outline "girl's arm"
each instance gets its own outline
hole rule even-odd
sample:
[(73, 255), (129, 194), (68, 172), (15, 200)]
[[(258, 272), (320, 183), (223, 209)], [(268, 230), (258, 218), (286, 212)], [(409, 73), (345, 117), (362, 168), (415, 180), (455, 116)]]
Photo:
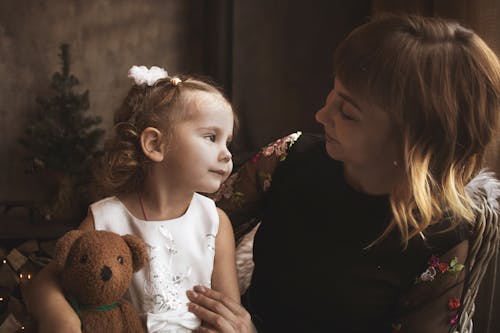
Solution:
[(232, 225), (227, 215), (221, 209), (217, 208), (219, 216), (219, 228), (215, 243), (215, 253), (214, 266), (212, 276), (212, 288), (233, 299), (234, 301), (239, 303), (240, 299), (240, 294), (238, 286), (236, 269), (235, 244)]
[(187, 295), (191, 302), (188, 309), (202, 319), (203, 323), (197, 332), (204, 333), (256, 333), (249, 314), (240, 303), (240, 296), (236, 274), (235, 251), (235, 245), (231, 223), (225, 212), (218, 208), (219, 218), (219, 230), (216, 239), (216, 248), (213, 273), (212, 276), (212, 289), (201, 286), (195, 286), (194, 291), (188, 291)]
[[(29, 312), (32, 314), (38, 325), (38, 332), (43, 333), (56, 333), (60, 332), (73, 333), (81, 333), (81, 324), (78, 317), (66, 299), (63, 293), (58, 276), (59, 269), (55, 262), (51, 262), (37, 274), (30, 288), (26, 294), (26, 304)], [(85, 230), (94, 230), (94, 225), (93, 218), (90, 212), (78, 229)]]

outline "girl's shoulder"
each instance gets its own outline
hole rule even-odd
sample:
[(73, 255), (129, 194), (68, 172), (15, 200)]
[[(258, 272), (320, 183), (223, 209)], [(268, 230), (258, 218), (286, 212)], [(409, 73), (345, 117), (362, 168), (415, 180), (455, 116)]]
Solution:
[(110, 196), (102, 199), (93, 203), (89, 206), (89, 210), (92, 214), (95, 220), (108, 216), (112, 216), (118, 214), (122, 215), (127, 214), (128, 210), (123, 203), (118, 197), (114, 196)]
[(113, 202), (120, 202), (120, 199), (116, 196), (110, 196), (103, 198), (92, 203), (92, 205), (97, 204), (103, 204)]
[(195, 192), (191, 203), (192, 204), (195, 202), (199, 202), (200, 204), (205, 205), (211, 207), (215, 207), (215, 203), (214, 200), (206, 195), (199, 193)]
[(119, 198), (115, 196), (111, 196), (104, 198), (97, 201), (91, 204), (90, 207), (91, 209), (105, 207), (114, 207), (123, 206), (123, 204)]

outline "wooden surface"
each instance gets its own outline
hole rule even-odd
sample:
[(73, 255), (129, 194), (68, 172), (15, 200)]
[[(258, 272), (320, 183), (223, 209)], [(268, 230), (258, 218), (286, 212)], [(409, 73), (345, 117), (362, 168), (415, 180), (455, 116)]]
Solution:
[(31, 222), (27, 217), (22, 217), (0, 216), (0, 244), (5, 241), (10, 240), (23, 240), (34, 239), (41, 240), (54, 239), (58, 238), (68, 231), (74, 229), (78, 226), (77, 222), (71, 220), (57, 221), (53, 221)]

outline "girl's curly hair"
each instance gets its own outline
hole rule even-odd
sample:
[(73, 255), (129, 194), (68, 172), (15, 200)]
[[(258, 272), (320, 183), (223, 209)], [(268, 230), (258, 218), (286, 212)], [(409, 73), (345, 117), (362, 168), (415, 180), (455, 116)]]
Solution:
[(114, 113), (114, 134), (105, 144), (104, 154), (94, 169), (94, 176), (96, 183), (97, 192), (101, 194), (114, 195), (134, 191), (142, 184), (151, 162), (143, 153), (140, 142), (140, 136), (143, 130), (148, 127), (154, 127), (162, 132), (166, 146), (170, 143), (175, 125), (187, 116), (185, 110), (186, 97), (195, 92), (206, 92), (219, 95), (230, 105), (228, 100), (219, 88), (206, 79), (179, 76), (181, 83), (176, 82), (169, 77), (157, 81), (153, 86), (144, 85), (134, 85), (129, 91), (122, 104)]

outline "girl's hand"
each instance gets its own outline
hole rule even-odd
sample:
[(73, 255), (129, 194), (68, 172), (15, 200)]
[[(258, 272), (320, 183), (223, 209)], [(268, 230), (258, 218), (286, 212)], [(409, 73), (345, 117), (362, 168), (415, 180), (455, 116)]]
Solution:
[(67, 318), (55, 318), (52, 320), (48, 318), (38, 322), (37, 332), (40, 333), (82, 333), (80, 321), (78, 320), (71, 320)]
[(239, 304), (228, 297), (212, 289), (201, 286), (195, 286), (193, 291), (188, 291), (187, 295), (192, 303), (189, 303), (189, 310), (203, 320), (203, 323), (197, 332), (208, 333), (255, 333), (257, 332), (251, 320), (250, 314)]

